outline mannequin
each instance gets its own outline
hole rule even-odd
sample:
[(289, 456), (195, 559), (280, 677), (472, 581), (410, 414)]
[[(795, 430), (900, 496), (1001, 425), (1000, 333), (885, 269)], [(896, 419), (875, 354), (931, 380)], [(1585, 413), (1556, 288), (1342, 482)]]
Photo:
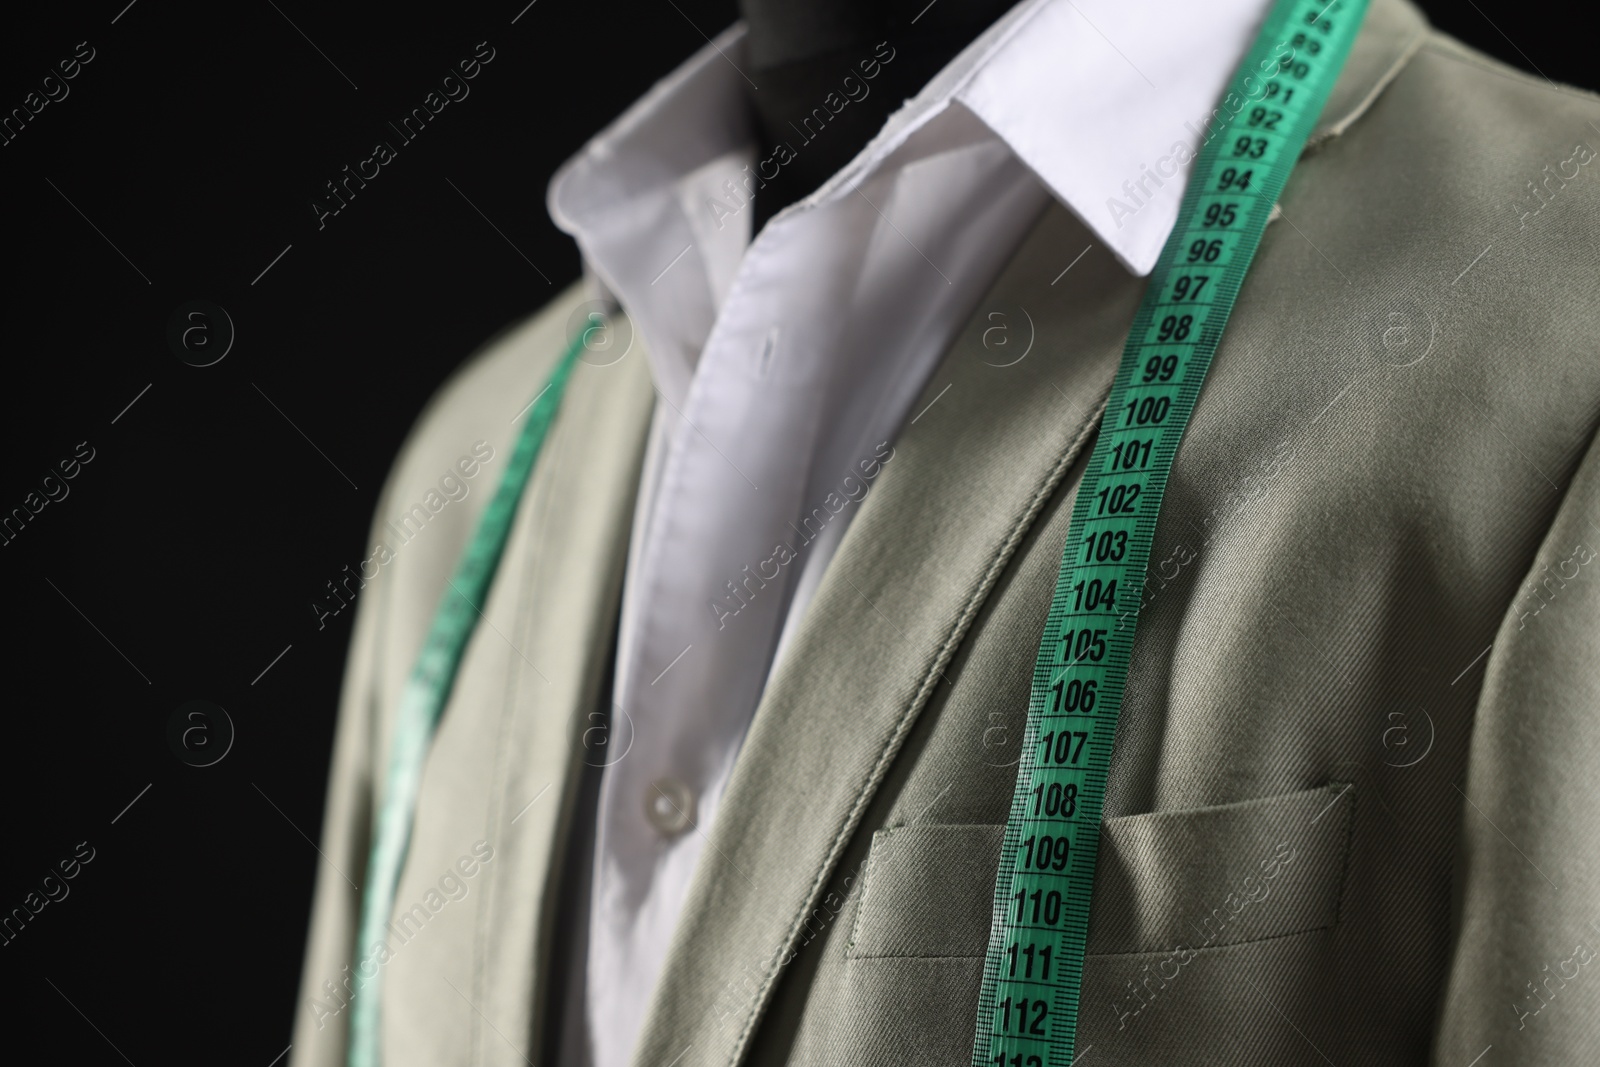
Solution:
[[(857, 154), (880, 129), (886, 118), (1017, 1), (1013, 0), (779, 0), (740, 0), (740, 11), (748, 27), (748, 76), (759, 88), (747, 89), (759, 141), (759, 160), (771, 159), (777, 146), (788, 143), (795, 151), (755, 198), (751, 237), (778, 211), (813, 191)], [(858, 62), (872, 59), (879, 42), (887, 42), (893, 56), (864, 87), (867, 92), (840, 109), (809, 141), (796, 127), (852, 74), (862, 86)]]

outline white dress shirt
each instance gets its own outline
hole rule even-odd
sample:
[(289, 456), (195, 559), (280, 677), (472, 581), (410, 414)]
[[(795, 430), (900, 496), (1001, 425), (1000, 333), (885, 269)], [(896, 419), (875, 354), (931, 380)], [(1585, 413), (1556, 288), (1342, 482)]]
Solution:
[[(708, 863), (716, 877), (760, 880), (705, 847), (719, 800), (766, 682), (862, 499), (893, 462), (892, 441), (942, 354), (1051, 196), (1073, 211), (1130, 272), (1148, 274), (1175, 220), (1187, 168), (1208, 116), (1266, 14), (1266, 0), (1218, 0), (1202, 5), (1123, 0), (1025, 0), (981, 36), (889, 119), (872, 143), (819, 190), (775, 216), (752, 244), (747, 191), (786, 160), (758, 157), (747, 113), (743, 26), (729, 28), (664, 80), (564, 166), (549, 187), (551, 217), (578, 241), (588, 271), (623, 308), (643, 339), (659, 395), (629, 551), (615, 681), (612, 736), (628, 753), (603, 771), (586, 957), (588, 1052), (596, 1067), (627, 1065), (695, 866)], [(834, 114), (875, 89), (873, 77), (898, 57), (892, 39), (839, 69), (839, 91), (816, 104)], [(821, 123), (797, 131), (787, 148), (797, 156), (831, 132)], [(1085, 249), (1061, 248), (1063, 271)]]

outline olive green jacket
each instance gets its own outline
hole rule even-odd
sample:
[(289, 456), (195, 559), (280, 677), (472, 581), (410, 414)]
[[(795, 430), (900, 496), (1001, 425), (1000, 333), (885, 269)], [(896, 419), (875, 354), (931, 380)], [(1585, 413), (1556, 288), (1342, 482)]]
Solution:
[[(1600, 99), (1513, 71), (1432, 31), (1404, 0), (1377, 0), (1262, 244), (1176, 460), (1157, 533), (1108, 786), (1077, 1038), (1082, 1065), (1544, 1065), (1600, 1062), (1600, 466), (1592, 444), (1600, 411)], [(848, 533), (756, 713), (691, 889), (635, 1055), (639, 1067), (967, 1063), (1002, 827), (1007, 818), (1031, 674), (1080, 476), (1143, 285), (1098, 248), (1053, 283), (1091, 236), (1062, 208), (1042, 215), (936, 370)], [(403, 921), (379, 963), (352, 944), (370, 832), (397, 699), (449, 575), (582, 297), (575, 289), (495, 343), (441, 391), (406, 444), (380, 502), (374, 536), (393, 550), (362, 593), (337, 733), (311, 932), (291, 1061), (297, 1067), (342, 1063), (350, 965), (380, 966), (387, 1067), (534, 1063), (546, 1027), (559, 870), (612, 636), (653, 391), (640, 344), (617, 363), (580, 363), (522, 503), (502, 566), (429, 755), (395, 913)], [(433, 513), (413, 509), (479, 440), (495, 450), (472, 494)], [(1020, 363), (984, 348), (994, 311), (1029, 348)]]

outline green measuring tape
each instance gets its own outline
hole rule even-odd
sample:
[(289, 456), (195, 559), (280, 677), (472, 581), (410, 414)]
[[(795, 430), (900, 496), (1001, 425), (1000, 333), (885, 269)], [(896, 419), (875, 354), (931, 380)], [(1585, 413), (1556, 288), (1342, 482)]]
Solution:
[(1064, 554), (1034, 671), (1021, 757), (1001, 855), (979, 1003), (972, 1067), (1069, 1067), (1073, 1062), (1081, 983), (1105, 785), (1157, 518), (1173, 459), (1268, 217), (1312, 129), (1356, 35), (1367, 0), (1279, 0), (1230, 85), (1215, 129), (1199, 152), (1177, 218), (1134, 319), (1099, 432), (1076, 497)]
[(379, 1067), (379, 998), (381, 967), (376, 948), (386, 942), (391, 911), (409, 840), (424, 758), (499, 564), (521, 496), (556, 413), (574, 364), (585, 348), (589, 328), (574, 337), (531, 406), (509, 462), (444, 593), (398, 705), (388, 770), (367, 869), (356, 946), (356, 991), (351, 1003), (348, 1055), (349, 1067)]

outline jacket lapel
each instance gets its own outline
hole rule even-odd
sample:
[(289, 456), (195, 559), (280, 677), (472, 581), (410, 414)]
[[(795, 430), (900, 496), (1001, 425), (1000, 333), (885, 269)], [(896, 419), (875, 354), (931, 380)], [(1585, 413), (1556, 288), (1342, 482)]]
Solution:
[[(1093, 238), (1065, 209), (1051, 204), (935, 371), (844, 540), (757, 710), (687, 899), (634, 1056), (638, 1065), (735, 1065), (745, 1054), (773, 989), (792, 959), (804, 925), (903, 742), (1014, 552), (1052, 493), (1079, 477), (1075, 467), (1089, 449), (1145, 279), (1129, 277), (1102, 248), (1093, 248), (1063, 280), (1062, 270)], [(1425, 39), (1426, 23), (1404, 0), (1375, 0), (1311, 143), (1317, 146), (1338, 135), (1366, 109)]]

